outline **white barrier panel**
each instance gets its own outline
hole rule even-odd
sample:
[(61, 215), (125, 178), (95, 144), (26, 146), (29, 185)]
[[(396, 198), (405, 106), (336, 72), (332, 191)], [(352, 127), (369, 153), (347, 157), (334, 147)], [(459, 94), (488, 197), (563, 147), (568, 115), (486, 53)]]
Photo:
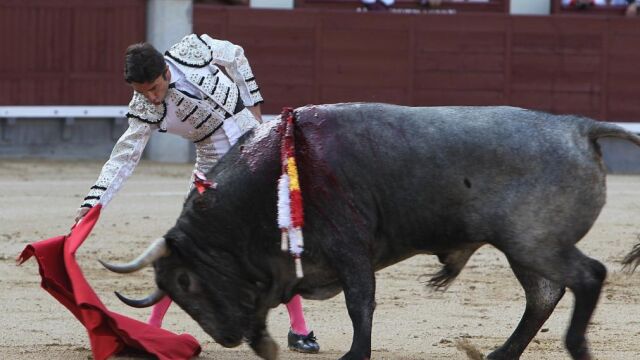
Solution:
[(125, 117), (128, 110), (128, 106), (0, 106), (0, 117), (7, 118), (45, 118), (49, 117), (60, 118), (80, 118), (84, 117), (99, 118), (103, 117), (110, 118)]
[[(128, 110), (128, 106), (0, 106), (0, 118), (45, 118), (49, 117), (56, 118), (114, 118), (125, 117)], [(640, 123), (632, 122), (613, 122), (616, 124), (634, 133), (640, 133)], [(270, 121), (275, 119), (280, 115), (270, 114), (262, 114), (263, 121)]]

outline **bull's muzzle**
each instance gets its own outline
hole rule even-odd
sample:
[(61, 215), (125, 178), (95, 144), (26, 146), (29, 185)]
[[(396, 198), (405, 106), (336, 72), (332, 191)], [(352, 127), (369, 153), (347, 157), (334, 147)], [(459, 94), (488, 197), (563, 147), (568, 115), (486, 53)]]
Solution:
[[(130, 273), (141, 269), (149, 265), (161, 257), (168, 255), (169, 252), (164, 238), (159, 238), (154, 241), (143, 253), (131, 262), (124, 264), (111, 264), (98, 260), (105, 268), (117, 273)], [(151, 295), (139, 300), (130, 299), (115, 291), (116, 295), (121, 301), (130, 306), (138, 308), (148, 307), (155, 304), (163, 298), (165, 294), (162, 290), (156, 289)]]

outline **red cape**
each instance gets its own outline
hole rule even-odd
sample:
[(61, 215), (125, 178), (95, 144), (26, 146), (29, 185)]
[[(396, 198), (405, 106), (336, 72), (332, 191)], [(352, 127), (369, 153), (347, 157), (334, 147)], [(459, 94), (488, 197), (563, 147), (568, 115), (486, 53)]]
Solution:
[(78, 225), (74, 227), (69, 235), (56, 237), (36, 242), (27, 246), (18, 258), (19, 265), (35, 255), (38, 262), (40, 274), (42, 278), (41, 286), (68, 309), (87, 329), (94, 358), (101, 360), (121, 352), (145, 353), (156, 356), (160, 359), (188, 359), (198, 355), (201, 350), (199, 343), (189, 334), (178, 335), (162, 329), (150, 326), (144, 323), (108, 310), (100, 300), (84, 277), (80, 268), (75, 259), (75, 253), (91, 232), (100, 215), (100, 205), (94, 206)]

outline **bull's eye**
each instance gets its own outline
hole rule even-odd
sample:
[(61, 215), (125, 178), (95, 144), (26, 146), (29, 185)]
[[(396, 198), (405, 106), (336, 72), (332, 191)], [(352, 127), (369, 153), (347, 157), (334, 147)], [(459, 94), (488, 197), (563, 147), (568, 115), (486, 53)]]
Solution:
[(183, 273), (180, 274), (177, 279), (178, 284), (180, 287), (184, 292), (188, 292), (190, 287), (190, 278), (188, 274), (183, 272)]

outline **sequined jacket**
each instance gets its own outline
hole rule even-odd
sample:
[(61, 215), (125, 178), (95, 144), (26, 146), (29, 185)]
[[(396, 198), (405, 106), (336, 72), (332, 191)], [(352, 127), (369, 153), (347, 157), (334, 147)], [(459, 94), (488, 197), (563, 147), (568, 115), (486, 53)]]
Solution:
[(129, 127), (116, 143), (109, 159), (104, 165), (96, 182), (90, 189), (81, 206), (91, 207), (98, 203), (105, 207), (133, 171), (141, 157), (152, 131), (168, 132), (182, 136), (196, 144), (196, 160), (195, 169), (206, 173), (227, 148), (218, 145), (212, 135), (220, 130), (227, 132), (226, 141), (233, 144), (241, 134), (258, 123), (245, 107), (257, 105), (263, 101), (257, 84), (242, 48), (227, 41), (217, 40), (205, 35), (199, 36), (192, 34), (185, 37), (165, 53), (165, 59), (173, 65), (190, 84), (201, 93), (195, 96), (179, 89), (174, 84), (170, 85), (167, 95), (162, 104), (155, 105), (147, 100), (142, 94), (135, 92), (129, 106), (128, 118)]

